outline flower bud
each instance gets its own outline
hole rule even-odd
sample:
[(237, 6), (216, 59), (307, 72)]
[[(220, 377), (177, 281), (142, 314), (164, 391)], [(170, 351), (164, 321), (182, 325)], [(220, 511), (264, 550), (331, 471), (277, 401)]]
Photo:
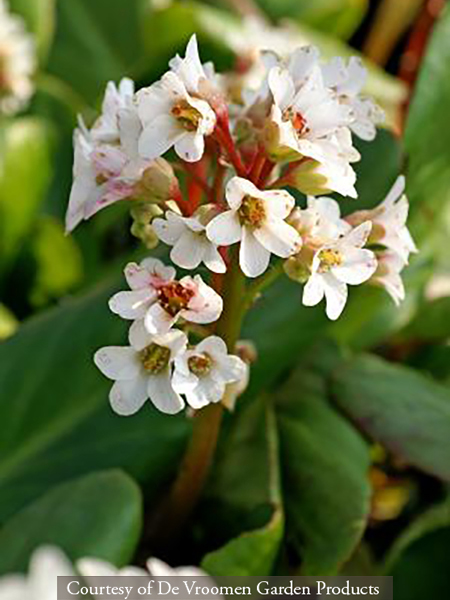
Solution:
[(311, 275), (311, 267), (314, 256), (314, 249), (307, 246), (303, 246), (299, 253), (287, 259), (284, 263), (283, 267), (287, 276), (292, 280), (302, 284), (306, 282)]
[(146, 202), (135, 202), (131, 210), (131, 214), (133, 221), (131, 228), (132, 235), (141, 240), (147, 249), (154, 249), (158, 244), (159, 240), (155, 233), (151, 224), (152, 220), (157, 216), (158, 216), (164, 213), (157, 205)]
[(155, 204), (179, 199), (180, 193), (178, 180), (170, 163), (164, 159), (158, 158), (145, 170), (139, 182), (135, 185), (134, 192), (134, 196), (136, 199)]
[(345, 196), (356, 197), (356, 191), (354, 187), (356, 180), (356, 174), (350, 165), (337, 162), (333, 165), (329, 164), (321, 163), (311, 159), (299, 161), (295, 167), (290, 169), (285, 179), (286, 184), (298, 190), (306, 195), (316, 196), (326, 194), (335, 191)]
[(280, 141), (280, 133), (277, 125), (270, 121), (266, 121), (263, 131), (263, 141), (265, 149), (268, 155), (273, 162), (284, 161), (294, 161), (302, 157), (298, 152), (285, 145), (282, 145)]
[(305, 160), (307, 161), (302, 161), (287, 175), (286, 180), (287, 185), (291, 186), (306, 195), (311, 195), (315, 196), (328, 193), (332, 191), (331, 187), (329, 187), (329, 182), (328, 178), (323, 172), (323, 165), (313, 160)]

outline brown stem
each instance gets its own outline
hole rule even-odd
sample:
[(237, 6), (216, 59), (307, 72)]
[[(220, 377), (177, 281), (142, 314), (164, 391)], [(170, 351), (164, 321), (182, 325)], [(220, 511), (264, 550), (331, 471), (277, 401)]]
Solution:
[[(164, 501), (164, 505), (157, 515), (157, 519), (151, 524), (149, 534), (155, 547), (167, 546), (181, 531), (192, 512), (202, 492), (216, 449), (224, 407), (220, 404), (213, 404), (198, 411), (193, 418), (193, 431), (179, 472), (168, 497)], [(220, 319), (217, 324), (216, 333), (224, 339), (230, 352), (233, 352), (238, 339), (245, 312), (246, 302), (244, 277), (238, 266), (237, 256), (235, 256), (224, 279), (224, 310)]]

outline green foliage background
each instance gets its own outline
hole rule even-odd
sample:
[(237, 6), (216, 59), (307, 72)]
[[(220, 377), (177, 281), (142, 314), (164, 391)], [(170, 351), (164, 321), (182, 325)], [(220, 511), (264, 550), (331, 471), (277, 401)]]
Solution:
[[(255, 341), (259, 357), (253, 368), (250, 386), (235, 413), (226, 419), (215, 466), (201, 502), (179, 548), (168, 557), (182, 563), (200, 562), (211, 574), (394, 574), (396, 598), (442, 597), (448, 588), (450, 517), (447, 495), (450, 476), (450, 300), (427, 301), (424, 291), (432, 276), (448, 272), (450, 185), (450, 76), (450, 10), (440, 16), (425, 57), (408, 114), (403, 140), (385, 128), (372, 144), (360, 143), (363, 160), (358, 166), (358, 201), (343, 201), (344, 210), (373, 206), (381, 200), (402, 168), (406, 169), (412, 230), (421, 251), (406, 272), (407, 300), (399, 310), (380, 289), (354, 289), (343, 317), (334, 325), (325, 319), (322, 308), (302, 308), (299, 287), (285, 279), (265, 293), (245, 323), (244, 337)], [(162, 8), (145, 0), (11, 0), (11, 8), (24, 17), (38, 44), (40, 66), (36, 78), (36, 93), (27, 113), (0, 121), (0, 339), (0, 529), (0, 574), (25, 568), (32, 549), (43, 543), (60, 544), (72, 558), (93, 554), (121, 565), (146, 552), (145, 517), (156, 506), (176, 471), (190, 432), (189, 419), (162, 415), (148, 405), (136, 416), (124, 419), (113, 415), (106, 400), (108, 384), (94, 368), (91, 357), (97, 347), (125, 340), (125, 326), (107, 311), (106, 298), (120, 286), (121, 266), (139, 252), (129, 233), (127, 209), (115, 206), (79, 228), (73, 236), (64, 236), (62, 223), (71, 183), (72, 133), (78, 111), (92, 119), (107, 81), (128, 75), (147, 85), (164, 71), (168, 60), (197, 31), (204, 58), (225, 69), (234, 63), (228, 36), (244, 35), (242, 22), (224, 3), (173, 2)], [(325, 56), (351, 54), (345, 41), (357, 29), (368, 7), (365, 0), (258, 1), (272, 19), (290, 17), (301, 39), (319, 44)], [(391, 123), (405, 92), (401, 83), (371, 64), (368, 91), (380, 99)], [(377, 521), (372, 508), (385, 497), (369, 475), (374, 467), (408, 495), (393, 519)]]

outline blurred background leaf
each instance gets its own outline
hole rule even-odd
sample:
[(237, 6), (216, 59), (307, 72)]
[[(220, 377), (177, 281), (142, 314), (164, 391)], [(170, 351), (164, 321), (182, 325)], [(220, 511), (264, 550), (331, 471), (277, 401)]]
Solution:
[(142, 522), (142, 497), (138, 486), (130, 478), (120, 471), (105, 471), (91, 474), (85, 477), (68, 482), (54, 488), (19, 513), (5, 524), (0, 531), (0, 547), (9, 549), (0, 553), (0, 574), (24, 571), (35, 548), (44, 545), (54, 545), (59, 547), (73, 560), (89, 556), (101, 558), (119, 566), (126, 564), (132, 558), (141, 532)]
[(55, 12), (56, 0), (9, 0), (9, 4), (12, 11), (22, 16), (28, 29), (34, 36), (39, 58), (41, 61), (45, 61), (52, 43), (56, 25), (55, 16)]
[(12, 262), (17, 255), (23, 242), (33, 226), (51, 180), (52, 170), (51, 159), (52, 142), (53, 138), (51, 129), (45, 121), (34, 117), (26, 117), (10, 121), (5, 124), (0, 141), (0, 272), (5, 270)]

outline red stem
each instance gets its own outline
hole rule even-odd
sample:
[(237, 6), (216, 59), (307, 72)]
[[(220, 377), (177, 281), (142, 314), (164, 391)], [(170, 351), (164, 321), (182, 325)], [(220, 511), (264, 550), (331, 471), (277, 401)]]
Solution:
[(241, 177), (247, 177), (247, 169), (244, 164), (239, 153), (236, 148), (229, 129), (228, 123), (218, 122), (215, 131), (215, 135), (217, 140), (226, 153), (237, 174)]

